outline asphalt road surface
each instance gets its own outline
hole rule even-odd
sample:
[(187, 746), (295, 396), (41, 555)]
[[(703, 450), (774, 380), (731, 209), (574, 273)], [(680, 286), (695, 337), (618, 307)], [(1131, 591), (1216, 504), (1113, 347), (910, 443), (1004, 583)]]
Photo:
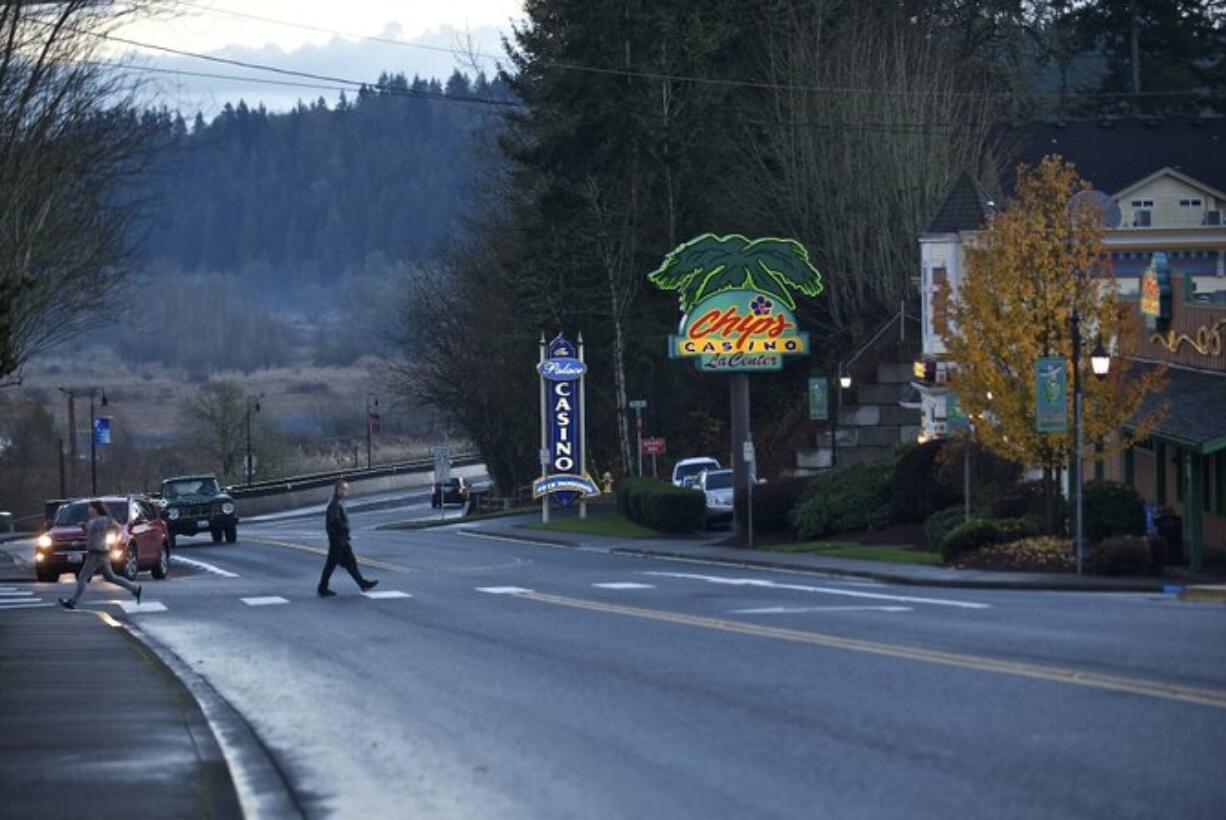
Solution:
[[(364, 597), (341, 569), (333, 578), (334, 599), (314, 595), (326, 545), (321, 516), (244, 523), (234, 546), (181, 538), (171, 580), (148, 584), (141, 609), (96, 587), (87, 601), (132, 621), (203, 677), (247, 719), (289, 782), (298, 805), (308, 816), (676, 818), (819, 817), (1226, 817), (1226, 607), (1155, 595), (943, 590), (615, 555), (594, 550), (553, 548), (490, 537), (494, 523), (412, 531), (375, 531), (378, 523), (432, 514), (421, 501), (407, 508), (352, 514), (355, 549), (379, 587)], [(54, 600), (55, 589), (38, 584), (32, 602)]]

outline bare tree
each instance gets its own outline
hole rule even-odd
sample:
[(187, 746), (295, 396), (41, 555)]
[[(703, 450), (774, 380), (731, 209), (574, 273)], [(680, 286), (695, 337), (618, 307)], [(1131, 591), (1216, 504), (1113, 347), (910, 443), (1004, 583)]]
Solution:
[(142, 170), (157, 123), (137, 115), (132, 105), (136, 88), (126, 74), (106, 67), (99, 60), (100, 47), (109, 31), (134, 15), (149, 12), (157, 3), (114, 0), (67, 0), (44, 2), (1, 0), (0, 5), (0, 380), (14, 380), (29, 357), (109, 318), (104, 308), (124, 278), (129, 230), (136, 204), (122, 195), (125, 183)]
[(245, 394), (237, 384), (225, 380), (206, 383), (196, 395), (185, 400), (180, 410), (188, 442), (205, 454), (213, 465), (219, 466), (223, 477), (231, 477), (237, 473), (242, 461), (245, 442), (244, 433)]
[(964, 170), (978, 176), (985, 160), (992, 117), (983, 96), (968, 92), (949, 47), (938, 36), (882, 3), (850, 3), (840, 0), (787, 4), (792, 13), (767, 54), (769, 78), (776, 84), (769, 119), (748, 144), (753, 157), (750, 204), (765, 222), (806, 244), (825, 279), (821, 321), (831, 333), (848, 330), (853, 338), (864, 332), (863, 324), (894, 306), (913, 290), (910, 281), (919, 266), (915, 238), (953, 178)]

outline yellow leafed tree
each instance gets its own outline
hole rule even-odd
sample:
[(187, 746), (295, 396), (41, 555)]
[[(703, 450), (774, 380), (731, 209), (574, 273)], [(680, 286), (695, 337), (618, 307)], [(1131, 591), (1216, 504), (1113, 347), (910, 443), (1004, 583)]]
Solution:
[[(1015, 199), (1008, 201), (966, 251), (966, 272), (954, 295), (947, 290), (937, 297), (947, 299), (949, 320), (940, 331), (951, 357), (958, 365), (950, 386), (974, 427), (974, 435), (988, 448), (1005, 457), (1043, 470), (1051, 493), (1056, 469), (1067, 464), (1073, 451), (1072, 338), (1071, 319), (1074, 308), (1080, 312), (1082, 341), (1081, 370), (1083, 432), (1087, 455), (1099, 459), (1127, 444), (1123, 438), (1109, 436), (1137, 414), (1147, 393), (1160, 389), (1165, 376), (1161, 369), (1140, 369), (1128, 357), (1140, 335), (1136, 306), (1121, 299), (1105, 245), (1102, 213), (1095, 207), (1069, 207), (1074, 194), (1091, 188), (1061, 156), (1047, 156), (1037, 168), (1020, 167)], [(1069, 376), (1068, 434), (1039, 433), (1036, 426), (1036, 359), (1046, 356), (1066, 358)], [(1100, 380), (1091, 373), (1090, 354), (1099, 338), (1113, 355), (1109, 376)], [(1157, 415), (1134, 420), (1133, 439), (1142, 439), (1157, 420)], [(1091, 445), (1097, 442), (1105, 445), (1100, 453)]]

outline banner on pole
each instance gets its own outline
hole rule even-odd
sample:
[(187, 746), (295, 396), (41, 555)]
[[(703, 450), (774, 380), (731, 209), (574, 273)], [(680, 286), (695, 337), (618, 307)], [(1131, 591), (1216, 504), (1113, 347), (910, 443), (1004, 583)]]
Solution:
[(1067, 363), (1062, 357), (1043, 357), (1036, 360), (1036, 427), (1039, 433), (1066, 433), (1068, 429)]
[(93, 430), (94, 442), (97, 445), (111, 445), (111, 417), (107, 416), (97, 416), (94, 421), (94, 432)]
[(829, 420), (829, 405), (828, 382), (825, 377), (811, 377), (808, 382), (809, 410), (809, 419), (815, 421)]

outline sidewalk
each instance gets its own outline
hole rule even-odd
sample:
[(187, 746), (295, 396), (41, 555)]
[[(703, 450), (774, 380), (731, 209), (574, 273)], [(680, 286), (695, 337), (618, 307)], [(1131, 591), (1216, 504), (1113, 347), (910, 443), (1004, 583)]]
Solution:
[(1178, 594), (1199, 600), (1226, 600), (1226, 587), (1209, 579), (1202, 583), (1155, 577), (1116, 577), (1054, 573), (1004, 572), (938, 567), (832, 557), (813, 553), (785, 553), (720, 546), (715, 543), (727, 539), (726, 532), (707, 537), (676, 538), (662, 537), (637, 540), (614, 539), (600, 536), (537, 530), (525, 525), (539, 521), (539, 515), (529, 513), (524, 516), (477, 522), (462, 528), (491, 535), (554, 545), (602, 549), (611, 553), (702, 561), (741, 567), (785, 570), (870, 579), (897, 584), (950, 588), (1117, 592), (1148, 592)]
[[(166, 666), (123, 628), (110, 625), (94, 610), (67, 612), (54, 606), (0, 610), (0, 792), (4, 797), (4, 815), (11, 817), (192, 817), (229, 818), (242, 816), (235, 788), (222, 753), (196, 701)], [(19, 574), (10, 556), (0, 550), (0, 578)]]

